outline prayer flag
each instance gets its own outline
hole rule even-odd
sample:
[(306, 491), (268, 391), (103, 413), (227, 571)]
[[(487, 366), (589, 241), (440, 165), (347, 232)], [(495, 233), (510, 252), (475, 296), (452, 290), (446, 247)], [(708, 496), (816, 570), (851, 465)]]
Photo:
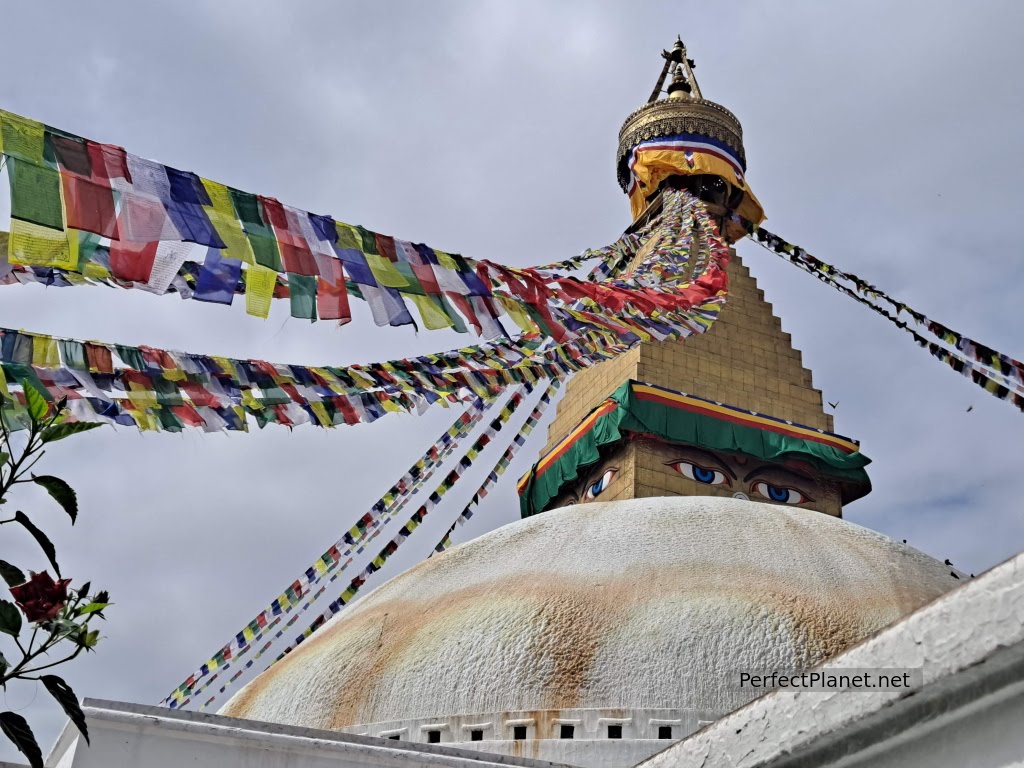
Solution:
[(64, 226), (60, 185), (60, 175), (56, 170), (27, 161), (9, 157), (7, 165), (11, 192), (11, 217), (56, 230), (63, 230)]
[(236, 260), (222, 258), (220, 251), (211, 247), (208, 252), (202, 269), (199, 274), (194, 296), (196, 300), (215, 303), (231, 304), (240, 278), (242, 263)]
[(288, 279), (290, 294), (291, 316), (302, 319), (316, 320), (316, 297), (317, 281), (315, 277), (289, 272)]

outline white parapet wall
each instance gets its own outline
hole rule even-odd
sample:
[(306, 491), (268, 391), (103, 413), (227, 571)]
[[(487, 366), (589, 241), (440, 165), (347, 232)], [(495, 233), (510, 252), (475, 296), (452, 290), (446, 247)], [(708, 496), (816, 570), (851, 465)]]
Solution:
[(201, 713), (173, 711), (156, 707), (86, 699), (83, 708), (90, 730), (91, 746), (87, 746), (71, 725), (66, 727), (46, 762), (47, 768), (177, 768), (181, 766), (206, 766), (220, 768), (324, 768), (492, 768), (563, 768), (554, 763), (452, 748), (235, 719)]
[(1024, 557), (1023, 553), (936, 600), (820, 667), (839, 672), (845, 669), (914, 668), (922, 670), (923, 684), (908, 692), (772, 691), (640, 764), (639, 768), (856, 768), (1024, 768)]

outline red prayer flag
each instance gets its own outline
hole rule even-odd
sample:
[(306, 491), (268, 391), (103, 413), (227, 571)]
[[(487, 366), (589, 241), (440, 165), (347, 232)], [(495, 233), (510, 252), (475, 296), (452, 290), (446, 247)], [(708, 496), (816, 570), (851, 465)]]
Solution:
[(64, 195), (66, 222), (69, 227), (94, 233), (115, 241), (120, 239), (119, 229), (116, 216), (112, 190), (81, 177), (67, 173), (62, 173), (61, 178)]
[(122, 280), (140, 282), (149, 282), (157, 249), (159, 242), (140, 243), (116, 240), (111, 242), (110, 251), (110, 259), (111, 271), (114, 277)]
[(351, 314), (342, 265), (340, 261), (331, 260), (325, 265), (331, 270), (331, 274), (322, 274), (317, 281), (317, 292), (316, 297), (317, 313), (321, 319), (337, 319), (342, 325), (351, 321)]
[(202, 417), (191, 405), (184, 404), (182, 405), (171, 406), (171, 411), (186, 425), (192, 427), (203, 427), (205, 422)]
[(89, 366), (90, 371), (97, 371), (103, 373), (113, 373), (113, 369), (112, 358), (110, 350), (105, 346), (86, 342), (84, 346)]

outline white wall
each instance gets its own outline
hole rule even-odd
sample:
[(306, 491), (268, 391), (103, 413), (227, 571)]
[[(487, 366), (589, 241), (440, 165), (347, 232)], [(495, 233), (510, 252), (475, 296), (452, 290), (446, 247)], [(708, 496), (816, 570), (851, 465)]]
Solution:
[(245, 721), (188, 712), (170, 712), (161, 708), (86, 700), (85, 712), (90, 728), (91, 746), (86, 746), (71, 728), (65, 730), (46, 763), (51, 768), (179, 768), (183, 766), (229, 768), (426, 768), (499, 768), (506, 766), (524, 768), (552, 768), (552, 763), (427, 745), (396, 742), (344, 734)]

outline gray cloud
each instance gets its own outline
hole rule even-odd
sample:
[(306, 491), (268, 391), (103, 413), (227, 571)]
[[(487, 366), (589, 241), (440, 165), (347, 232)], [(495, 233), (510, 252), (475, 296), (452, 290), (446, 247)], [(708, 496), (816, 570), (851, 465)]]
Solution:
[[(6, 8), (0, 107), (302, 207), (449, 250), (521, 265), (551, 261), (612, 240), (627, 223), (628, 206), (614, 180), (615, 135), (625, 116), (646, 98), (660, 64), (657, 54), (679, 30), (690, 45), (704, 93), (734, 109), (744, 123), (752, 183), (770, 216), (769, 226), (823, 258), (857, 273), (967, 334), (1020, 357), (1019, 291), (1024, 280), (1014, 224), (1024, 199), (1019, 183), (1024, 92), (1010, 79), (1021, 67), (1019, 3), (773, 3), (454, 2), (367, 4), (241, 2), (132, 3), (24, 3)], [(108, 428), (56, 446), (47, 461), (77, 487), (84, 512), (73, 531), (56, 511), (38, 514), (57, 542), (66, 573), (110, 588), (116, 601), (99, 652), (73, 664), (67, 676), (79, 694), (155, 703), (290, 581), (371, 503), (456, 415), (441, 411), (328, 432), (274, 428), (246, 435), (152, 435)], [(1024, 548), (1024, 523), (1017, 507), (1022, 417), (930, 358), (885, 322), (750, 243), (739, 248), (828, 399), (838, 402), (836, 430), (859, 438), (871, 457), (875, 492), (848, 510), (849, 518), (976, 573)], [(365, 311), (347, 328), (296, 322), (279, 306), (265, 323), (226, 308), (103, 288), (59, 290), (28, 286), (3, 288), (0, 324), (45, 332), (281, 361), (343, 363), (406, 355), (464, 344), (455, 334), (374, 329)], [(460, 535), (462, 540), (517, 518), (514, 491), (507, 482)], [(63, 719), (43, 696), (12, 689), (5, 706), (22, 708), (48, 743)], [(393, 563), (403, 567), (424, 556), (461, 506), (452, 503), (434, 513)], [(43, 567), (29, 542), (17, 540), (6, 558)], [(538, 436), (508, 474), (524, 471), (542, 440)], [(42, 498), (26, 500), (26, 508), (46, 510)]]

